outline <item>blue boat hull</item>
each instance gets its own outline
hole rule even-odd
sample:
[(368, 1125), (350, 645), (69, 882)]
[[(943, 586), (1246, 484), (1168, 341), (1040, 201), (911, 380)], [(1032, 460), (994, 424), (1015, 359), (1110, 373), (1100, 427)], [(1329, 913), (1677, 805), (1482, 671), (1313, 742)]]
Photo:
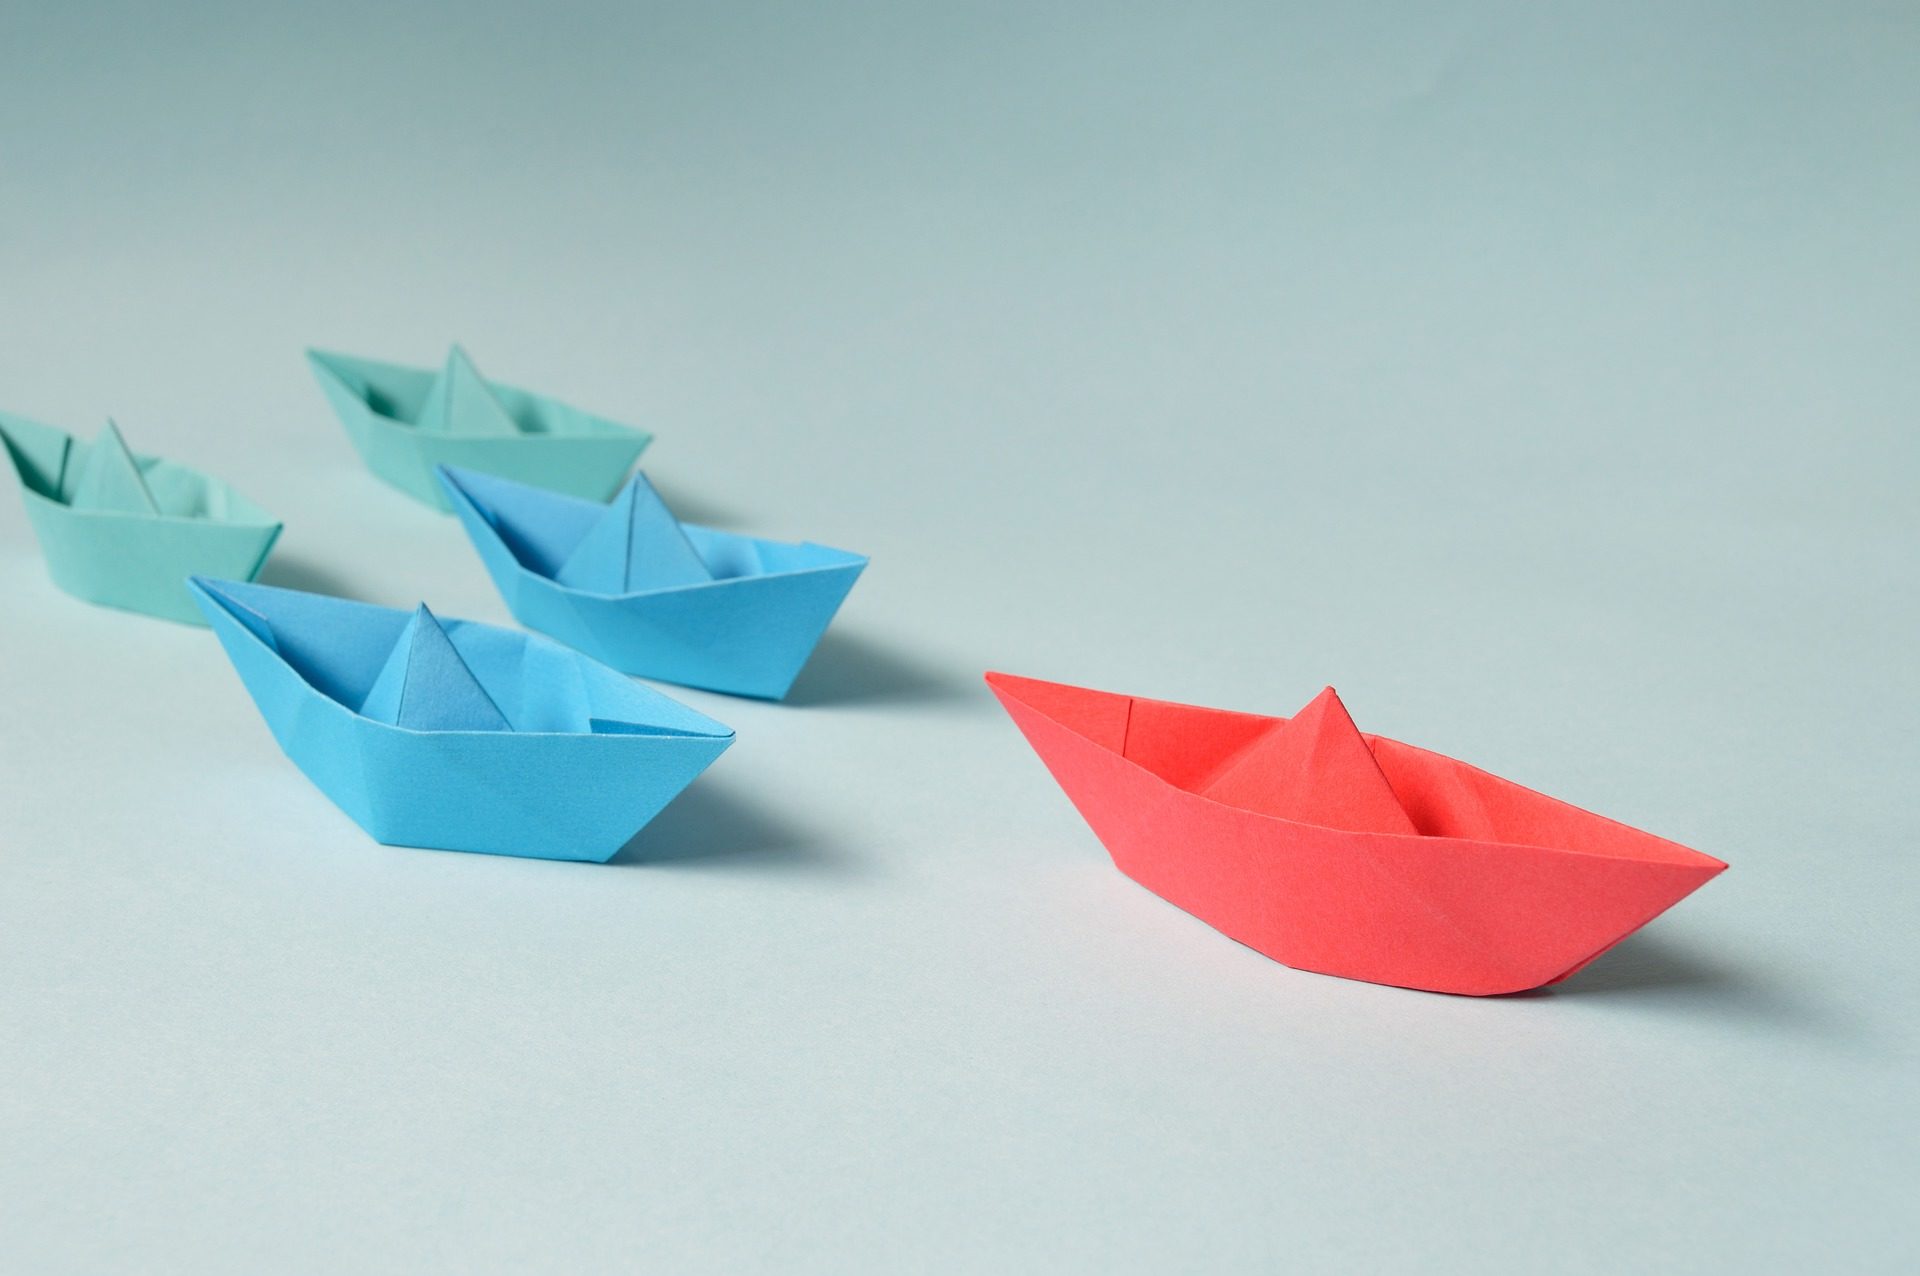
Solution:
[[(303, 674), (288, 657), (311, 653), (312, 616), (332, 617), (343, 631), (356, 622), (375, 621), (359, 646), (376, 658), (404, 627), (406, 612), (287, 591), (195, 579), (194, 594), (282, 750), (316, 786), (377, 841), (393, 845), (569, 860), (606, 861), (729, 746), (731, 731), (622, 678), (621, 684), (671, 707), (664, 726), (637, 727), (599, 720), (589, 733), (542, 730), (419, 732), (372, 721), (347, 707), (357, 667), (372, 667), (357, 650), (328, 667), (314, 660)], [(537, 639), (490, 626), (450, 624), (467, 657), (487, 668), (518, 663), (539, 680), (594, 679), (583, 658)], [(272, 609), (290, 594), (302, 601), (299, 627), (281, 627)], [(586, 695), (597, 700), (619, 692), (590, 684)], [(516, 706), (512, 713), (523, 718), (536, 709)], [(618, 713), (621, 705), (602, 703), (595, 707)]]
[[(867, 563), (865, 557), (822, 546), (765, 541), (682, 524), (695, 546), (714, 560), (750, 547), (756, 555), (776, 556), (784, 569), (741, 575), (697, 585), (621, 596), (594, 594), (562, 586), (528, 562), (549, 572), (603, 509), (594, 503), (513, 487), (474, 474), (441, 471), (442, 480), (455, 510), (508, 608), (521, 623), (626, 673), (728, 694), (776, 700), (784, 698)], [(516, 506), (538, 502), (537, 520), (515, 521)]]

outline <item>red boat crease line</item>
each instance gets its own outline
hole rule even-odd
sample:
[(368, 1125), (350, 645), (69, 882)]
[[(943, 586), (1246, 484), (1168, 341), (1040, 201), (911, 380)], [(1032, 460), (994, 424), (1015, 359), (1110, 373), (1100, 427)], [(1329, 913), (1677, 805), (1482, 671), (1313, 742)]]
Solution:
[[(1490, 945), (1488, 938), (1462, 922), (1453, 913), (1410, 885), (1376, 853), (1368, 853), (1383, 879), (1393, 884), (1410, 904), (1424, 911), (1460, 939), (1465, 946), (1475, 949), (1485, 955), (1491, 946), (1498, 953), (1498, 945)], [(1511, 969), (1501, 952), (1499, 956), (1484, 956), (1487, 964), (1502, 971), (1509, 980), (1522, 980), (1521, 972)]]

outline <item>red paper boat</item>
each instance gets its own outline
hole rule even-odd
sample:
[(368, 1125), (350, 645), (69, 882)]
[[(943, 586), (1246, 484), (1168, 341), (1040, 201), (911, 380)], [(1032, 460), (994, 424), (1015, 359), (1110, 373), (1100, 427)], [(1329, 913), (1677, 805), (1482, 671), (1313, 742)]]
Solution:
[(1555, 800), (1447, 757), (1355, 729), (1331, 687), (1291, 720), (1144, 699), (990, 672), (987, 682), (1123, 873), (1234, 939), (1292, 967), (1371, 982), (1458, 994), (1489, 995), (1527, 990), (1564, 979), (1725, 869), (1722, 861)]

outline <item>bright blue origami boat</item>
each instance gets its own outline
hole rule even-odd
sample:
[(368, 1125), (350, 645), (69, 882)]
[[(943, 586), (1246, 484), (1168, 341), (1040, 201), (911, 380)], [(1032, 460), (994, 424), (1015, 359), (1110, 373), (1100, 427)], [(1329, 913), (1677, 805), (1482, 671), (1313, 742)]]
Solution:
[(732, 730), (583, 656), (532, 635), (463, 620), (438, 621), (424, 606), (409, 612), (286, 589), (193, 577), (190, 588), (281, 748), (315, 785), (379, 842), (395, 845), (574, 860), (606, 861), (731, 744)]
[(863, 555), (810, 543), (782, 543), (679, 522), (640, 473), (606, 506), (487, 475), (442, 466), (439, 479), (509, 609), (519, 621), (630, 674), (731, 694), (772, 699), (783, 698), (868, 561)]
[(615, 492), (652, 435), (540, 394), (484, 378), (457, 344), (438, 371), (310, 349), (307, 355), (318, 382), (366, 465), (383, 480), (425, 503), (446, 511), (448, 503), (432, 473), (436, 464), (448, 463), (506, 476), (588, 499), (603, 500)]

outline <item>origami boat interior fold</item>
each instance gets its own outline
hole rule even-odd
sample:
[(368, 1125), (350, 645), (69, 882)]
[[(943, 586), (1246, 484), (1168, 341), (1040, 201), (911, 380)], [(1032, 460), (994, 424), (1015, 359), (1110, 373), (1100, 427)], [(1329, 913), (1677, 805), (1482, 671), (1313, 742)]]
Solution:
[[(557, 647), (498, 627), (461, 620), (442, 621), (422, 605), (412, 613), (326, 596), (222, 581), (196, 580), (197, 588), (258, 638), (313, 689), (368, 720), (416, 731), (502, 731), (556, 734), (650, 734), (731, 737), (728, 728), (605, 667)], [(271, 618), (258, 607), (263, 599), (272, 603)]]
[(423, 431), (454, 434), (508, 436), (537, 431), (538, 415), (528, 414), (535, 427), (523, 425), (504, 405), (463, 349), (456, 344), (450, 350), (444, 365), (426, 392), (423, 403), (413, 418), (415, 426)]
[[(865, 556), (810, 542), (780, 542), (676, 521), (643, 474), (636, 474), (610, 505), (578, 500), (488, 475), (448, 469), (447, 480), (464, 495), (522, 569), (583, 593), (624, 596), (741, 579), (864, 566)], [(582, 576), (592, 584), (571, 584)]]
[(1574, 806), (1441, 754), (1357, 730), (1331, 687), (1292, 719), (1186, 705), (995, 674), (993, 681), (1074, 731), (1183, 790), (1238, 808), (1294, 822), (1344, 830), (1501, 842), (1687, 865), (1725, 867), (1710, 856)]
[(128, 449), (115, 423), (110, 419), (78, 469), (69, 503), (71, 508), (122, 512), (150, 516), (158, 516), (162, 510), (149, 489), (138, 463)]
[(359, 708), (361, 716), (413, 730), (470, 731), (511, 730), (511, 725), (461, 656), (429, 609), (421, 603), (409, 621)]
[(1227, 758), (1195, 791), (1217, 801), (1282, 818), (1348, 830), (1411, 834), (1417, 831), (1333, 689), (1328, 688), (1303, 711), (1290, 720), (1273, 724)]
[(128, 513), (162, 518), (202, 520), (263, 528), (280, 526), (276, 519), (223, 481), (190, 467), (129, 450), (116, 424), (108, 421), (94, 442), (88, 443), (56, 428), (0, 412), (0, 440), (4, 442), (22, 486), (39, 497), (74, 510), (102, 513)]
[(552, 575), (556, 583), (588, 592), (616, 595), (702, 584), (717, 578), (714, 569), (708, 565), (644, 475), (635, 475), (614, 501), (609, 504)]

